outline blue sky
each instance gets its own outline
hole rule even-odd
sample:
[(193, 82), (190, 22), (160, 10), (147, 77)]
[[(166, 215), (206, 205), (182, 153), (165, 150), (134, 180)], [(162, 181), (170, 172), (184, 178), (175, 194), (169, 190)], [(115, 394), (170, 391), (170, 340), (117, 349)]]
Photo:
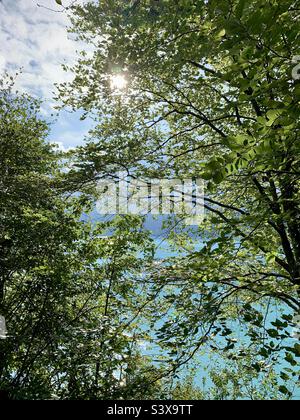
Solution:
[[(45, 117), (49, 120), (55, 104), (53, 100), (54, 83), (66, 82), (71, 75), (64, 72), (61, 66), (64, 62), (70, 64), (76, 60), (76, 49), (81, 49), (81, 45), (73, 39), (67, 31), (69, 23), (66, 13), (60, 13), (60, 7), (56, 6), (54, 0), (0, 0), (0, 74), (6, 70), (12, 74), (22, 67), (22, 73), (17, 80), (16, 88), (21, 91), (43, 99), (44, 103), (42, 110)], [(62, 149), (68, 149), (82, 144), (90, 126), (88, 120), (82, 122), (79, 118), (79, 113), (71, 113), (62, 111), (52, 128), (50, 140), (59, 144)], [(151, 219), (146, 227), (159, 237), (161, 230)], [(170, 254), (164, 242), (159, 249), (161, 259)], [(56, 12), (38, 6), (38, 4), (53, 8)], [(63, 0), (65, 7), (73, 0)], [(78, 4), (83, 0), (77, 0)]]
[[(66, 62), (69, 66), (76, 61), (77, 55), (76, 51), (88, 47), (74, 40), (74, 35), (68, 33), (67, 29), (70, 24), (67, 14), (52, 0), (0, 0), (0, 74), (6, 71), (13, 74), (21, 68), (22, 72), (16, 82), (16, 88), (21, 91), (43, 99), (42, 113), (47, 120), (52, 120), (51, 115), (54, 111), (53, 107), (57, 105), (53, 99), (55, 88), (54, 84), (69, 81), (72, 75), (63, 71), (62, 64)], [(81, 121), (79, 112), (73, 113), (66, 111), (61, 111), (56, 121), (51, 126), (49, 141), (57, 143), (63, 151), (82, 144), (92, 124), (87, 120)], [(160, 222), (156, 223), (150, 218), (147, 227), (157, 235), (161, 233)], [(64, 7), (70, 5), (74, 0), (63, 0)], [(76, 0), (77, 4), (85, 2), (83, 0)]]
[[(64, 62), (73, 63), (76, 59), (76, 50), (81, 49), (81, 45), (73, 39), (72, 35), (68, 34), (67, 29), (69, 22), (66, 14), (60, 12), (60, 7), (55, 5), (55, 0), (0, 0), (0, 74), (6, 70), (13, 75), (18, 69), (22, 68), (22, 74), (17, 78), (16, 88), (20, 91), (42, 98), (44, 102), (42, 110), (45, 117), (49, 118), (55, 104), (53, 100), (54, 83), (64, 82), (71, 77), (62, 70), (61, 66)], [(61, 112), (52, 129), (50, 140), (58, 143), (61, 148), (67, 149), (82, 144), (89, 128), (89, 121), (80, 121), (78, 113)], [(53, 8), (56, 12), (38, 6), (38, 4)], [(66, 7), (72, 0), (63, 0)]]

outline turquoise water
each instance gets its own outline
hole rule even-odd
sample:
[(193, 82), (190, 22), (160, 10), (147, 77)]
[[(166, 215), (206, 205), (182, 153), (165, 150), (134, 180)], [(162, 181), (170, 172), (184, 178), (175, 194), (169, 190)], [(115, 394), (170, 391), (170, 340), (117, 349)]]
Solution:
[[(165, 216), (155, 219), (150, 216), (147, 217), (144, 225), (144, 229), (149, 231), (156, 247), (155, 254), (155, 260), (163, 260), (185, 255), (188, 251), (183, 251), (179, 254), (178, 250), (174, 249), (168, 241), (168, 236), (172, 229), (173, 228), (163, 228), (163, 224), (166, 220)], [(210, 367), (214, 367), (215, 362), (218, 361), (221, 369), (226, 367), (224, 359), (217, 360), (216, 356), (212, 358), (212, 353), (207, 345), (204, 351), (198, 354), (195, 360), (195, 363), (185, 366), (180, 373), (180, 377), (187, 375), (191, 366), (195, 369), (195, 384), (201, 387), (204, 379), (206, 380), (206, 389), (212, 386), (212, 381), (208, 378), (207, 369)], [(203, 240), (197, 234), (197, 228), (195, 227), (189, 230), (191, 239), (193, 243), (193, 251), (199, 251), (203, 245)], [(245, 331), (240, 330), (238, 324), (232, 323), (231, 327), (234, 337), (238, 338), (239, 342), (244, 342), (247, 346), (247, 338), (245, 335)], [(275, 307), (271, 309), (268, 322), (274, 321), (280, 312), (281, 308)], [(276, 368), (279, 377), (280, 370), (291, 366), (282, 358), (282, 364)], [(157, 350), (152, 345), (152, 348), (144, 351), (146, 355), (155, 357), (154, 355)], [(297, 387), (294, 391), (293, 399), (298, 400), (300, 399), (300, 387)], [(108, 218), (99, 217), (99, 215), (94, 215), (94, 220), (104, 221)], [(286, 342), (286, 346), (293, 346), (294, 342), (292, 338)], [(166, 320), (162, 319), (159, 326), (157, 323), (158, 328)], [(181, 229), (177, 227), (178, 232)], [(145, 329), (149, 329), (146, 325)], [(113, 219), (113, 216), (108, 217)]]

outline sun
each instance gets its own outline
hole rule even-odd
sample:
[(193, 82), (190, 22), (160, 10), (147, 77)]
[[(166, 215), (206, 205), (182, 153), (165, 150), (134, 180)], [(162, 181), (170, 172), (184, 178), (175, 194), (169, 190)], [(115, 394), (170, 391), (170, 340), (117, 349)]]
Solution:
[(126, 76), (122, 75), (118, 74), (120, 75), (115, 75), (111, 76), (110, 83), (111, 89), (116, 90), (124, 90), (127, 86), (128, 82), (125, 77)]

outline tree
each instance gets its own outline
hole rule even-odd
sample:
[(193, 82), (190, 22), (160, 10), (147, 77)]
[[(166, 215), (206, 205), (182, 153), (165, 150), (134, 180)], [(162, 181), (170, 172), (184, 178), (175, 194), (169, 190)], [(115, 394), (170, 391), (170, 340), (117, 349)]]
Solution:
[[(49, 129), (48, 124), (40, 118), (40, 103), (25, 95), (21, 96), (13, 92), (11, 82), (7, 86), (6, 79), (1, 83), (0, 100), (0, 200), (1, 204), (0, 225), (0, 314), (5, 317), (8, 331), (7, 337), (0, 340), (0, 398), (19, 399), (87, 399), (116, 398), (123, 394), (130, 398), (138, 397), (146, 385), (150, 371), (158, 371), (141, 353), (141, 340), (147, 340), (147, 333), (140, 328), (141, 308), (145, 309), (149, 302), (145, 287), (141, 282), (144, 267), (152, 258), (152, 242), (141, 230), (140, 220), (133, 218), (94, 223), (82, 219), (82, 212), (88, 212), (89, 200), (82, 194), (75, 194), (64, 170), (65, 156), (59, 153), (46, 140)], [(141, 365), (136, 369), (137, 359)], [(144, 259), (140, 257), (142, 248)]]
[[(90, 143), (79, 151), (83, 182), (87, 173), (96, 179), (108, 170), (113, 173), (124, 167), (134, 176), (194, 178), (201, 177), (207, 180), (205, 200), (206, 221), (199, 229), (205, 243), (201, 250), (179, 259), (171, 266), (152, 269), (155, 287), (175, 285), (167, 297), (175, 310), (160, 330), (159, 337), (169, 348), (175, 367), (186, 363), (212, 335), (219, 334), (227, 343), (224, 347), (228, 352), (236, 347), (228, 322), (246, 322), (246, 335), (265, 359), (283, 351), (286, 361), (293, 367), (299, 354), (299, 343), (289, 344), (293, 314), (299, 314), (300, 259), (299, 188), (299, 80), (293, 80), (293, 61), (299, 42), (299, 10), (296, 2), (271, 0), (195, 1), (178, 0), (122, 2), (106, 0), (72, 7), (73, 32), (95, 48), (92, 59), (83, 50), (82, 57), (72, 70), (75, 76), (73, 82), (59, 87), (62, 104), (99, 116), (99, 124), (91, 133)], [(128, 86), (121, 92), (112, 92), (110, 81), (116, 74), (128, 79)], [(283, 312), (282, 317), (266, 316), (277, 304)], [(174, 349), (174, 336), (180, 345)], [(283, 384), (282, 393), (289, 392)], [(290, 374), (281, 372), (283, 379)], [(252, 368), (260, 369), (255, 362)]]

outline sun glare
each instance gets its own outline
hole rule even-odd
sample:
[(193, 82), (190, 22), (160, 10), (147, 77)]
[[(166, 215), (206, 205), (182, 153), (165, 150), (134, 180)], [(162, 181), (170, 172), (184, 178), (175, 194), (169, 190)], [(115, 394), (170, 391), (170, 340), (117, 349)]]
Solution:
[(111, 75), (111, 79), (110, 83), (111, 89), (116, 90), (124, 90), (126, 87), (128, 83), (128, 82), (125, 77), (126, 76), (120, 75), (113, 75), (112, 77)]

